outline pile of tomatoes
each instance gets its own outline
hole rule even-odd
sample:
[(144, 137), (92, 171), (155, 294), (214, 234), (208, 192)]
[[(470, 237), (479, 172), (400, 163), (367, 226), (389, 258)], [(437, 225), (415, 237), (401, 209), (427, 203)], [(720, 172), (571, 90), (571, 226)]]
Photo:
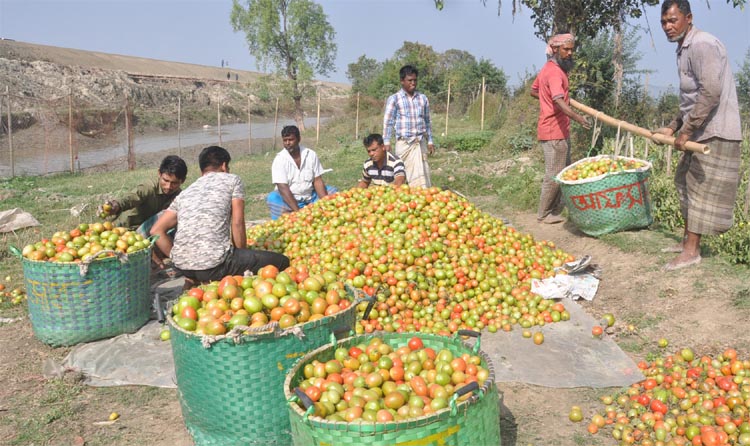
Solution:
[(612, 172), (618, 172), (638, 169), (647, 165), (642, 161), (632, 159), (608, 157), (601, 157), (601, 158), (584, 161), (580, 161), (560, 172), (560, 179), (567, 181), (575, 181), (585, 179), (594, 178)]
[[(356, 422), (360, 421), (379, 422), (402, 421), (427, 415), (447, 408), (451, 398), (458, 389), (473, 382), (483, 385), (490, 375), (478, 356), (469, 354), (455, 355), (448, 349), (435, 350), (426, 346), (420, 337), (412, 337), (405, 346), (396, 347), (374, 336), (367, 343), (354, 346), (348, 349), (340, 347), (335, 350), (334, 358), (327, 361), (314, 360), (304, 365), (303, 372), (305, 378), (298, 386), (314, 404), (314, 416), (331, 421)], [(472, 393), (466, 393), (457, 400), (462, 401), (470, 397)]]
[[(702, 445), (706, 446), (729, 445), (750, 445), (750, 360), (738, 358), (736, 350), (730, 348), (714, 358), (708, 356), (696, 357), (691, 348), (684, 348), (678, 353), (657, 359), (650, 364), (643, 362), (638, 364), (646, 379), (633, 385), (621, 394), (601, 397), (605, 407), (604, 411), (593, 416), (588, 426), (588, 432), (597, 433), (601, 428), (609, 427), (613, 438), (624, 444), (653, 445)], [(569, 415), (571, 420), (580, 421), (582, 417), (580, 408), (574, 407)]]
[(115, 255), (110, 252), (101, 252), (107, 250), (130, 254), (147, 248), (151, 245), (151, 241), (136, 232), (123, 227), (114, 227), (111, 222), (98, 222), (91, 224), (84, 223), (68, 231), (59, 231), (54, 233), (51, 238), (45, 238), (38, 242), (24, 246), (21, 254), (27, 259), (37, 261), (64, 262), (80, 262), (96, 256), (109, 257)]
[(514, 324), (528, 327), (564, 320), (569, 316), (565, 308), (531, 293), (531, 280), (553, 276), (556, 268), (574, 258), (546, 241), (539, 242), (478, 209), (466, 199), (448, 190), (402, 186), (347, 190), (321, 200), (298, 211), (247, 230), (249, 246), (285, 253), (294, 266), (304, 265), (314, 274), (330, 272), (354, 287), (376, 297), (377, 305), (369, 317), (357, 325), (357, 332), (386, 331), (415, 331), (449, 334), (463, 328), (498, 330), (510, 330)]
[(192, 288), (181, 295), (172, 308), (172, 316), (175, 323), (183, 329), (201, 335), (222, 335), (236, 326), (260, 327), (272, 322), (278, 322), (280, 328), (284, 329), (335, 314), (350, 307), (351, 303), (342, 283), (333, 274), (311, 275), (305, 270), (291, 267), (281, 272), (272, 264), (260, 269), (257, 276), (226, 276), (220, 281)]
[[(23, 302), (26, 298), (26, 293), (22, 287), (13, 287), (11, 284), (10, 286), (0, 281), (0, 303), (7, 302), (12, 305), (17, 305)], [(10, 277), (6, 277), (6, 282), (10, 282)]]

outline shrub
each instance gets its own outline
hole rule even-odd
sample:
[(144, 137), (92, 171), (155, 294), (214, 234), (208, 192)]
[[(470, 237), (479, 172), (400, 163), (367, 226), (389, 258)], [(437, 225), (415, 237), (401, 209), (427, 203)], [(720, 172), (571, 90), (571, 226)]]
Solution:
[(455, 150), (459, 152), (472, 152), (477, 151), (489, 145), (490, 142), (494, 136), (494, 132), (488, 131), (481, 131), (479, 132), (464, 133), (445, 137), (440, 137), (436, 138), (439, 146)]

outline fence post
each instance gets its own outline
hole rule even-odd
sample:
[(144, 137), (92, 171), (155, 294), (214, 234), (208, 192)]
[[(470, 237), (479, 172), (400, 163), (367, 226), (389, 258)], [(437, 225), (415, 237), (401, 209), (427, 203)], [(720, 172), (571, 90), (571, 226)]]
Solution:
[(253, 153), (253, 132), (252, 117), (250, 113), (250, 95), (247, 98), (247, 154), (249, 155)]
[(7, 85), (5, 94), (6, 98), (7, 114), (8, 140), (10, 161), (11, 175), (12, 179), (15, 175), (14, 154), (12, 140), (12, 129), (11, 106), (11, 102), (10, 97), (9, 88)]
[(128, 153), (127, 154), (128, 170), (135, 170), (136, 164), (135, 154), (134, 149), (133, 132), (131, 118), (131, 108), (128, 96), (126, 94), (125, 105), (125, 117), (127, 140)]
[(221, 97), (219, 94), (217, 102), (217, 121), (218, 139), (220, 147), (222, 145), (221, 126), (221, 113), (220, 109), (221, 103)]
[(480, 130), (482, 130), (483, 132), (484, 126), (484, 120), (485, 98), (485, 78), (484, 75), (482, 79), (481, 96), (481, 107)]
[(446, 108), (445, 125), (445, 129), (444, 134), (446, 138), (448, 137), (448, 133), (449, 111), (450, 104), (451, 88), (451, 81), (449, 80), (447, 93)]
[(70, 87), (69, 90), (68, 104), (69, 108), (68, 112), (69, 130), (69, 141), (70, 163), (70, 169), (71, 173), (75, 173), (75, 158), (73, 146), (73, 134), (72, 111), (72, 87)]
[(181, 96), (178, 96), (177, 120), (177, 127), (178, 149), (178, 156), (182, 157), (181, 146)]
[(276, 147), (277, 133), (278, 118), (279, 104), (279, 99), (277, 96), (275, 110), (274, 123), (273, 150), (275, 151)]
[(360, 96), (360, 92), (357, 92), (356, 108), (355, 119), (355, 140), (359, 140), (358, 134), (358, 130), (359, 112)]
[(320, 91), (318, 88), (317, 95), (317, 111), (316, 116), (317, 114), (316, 129), (316, 149), (319, 142), (320, 126), (320, 110), (321, 96)]

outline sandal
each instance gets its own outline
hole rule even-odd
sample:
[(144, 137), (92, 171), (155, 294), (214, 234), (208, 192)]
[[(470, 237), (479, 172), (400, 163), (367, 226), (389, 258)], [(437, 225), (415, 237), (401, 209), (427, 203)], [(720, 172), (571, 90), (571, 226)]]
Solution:
[(662, 268), (666, 271), (671, 271), (680, 269), (699, 264), (703, 258), (699, 255), (695, 257), (686, 261), (680, 262), (675, 262), (676, 259), (670, 262)]
[(165, 267), (165, 268), (159, 271), (158, 271), (157, 275), (162, 278), (170, 278), (168, 279), (176, 278), (182, 276), (182, 273), (176, 269), (172, 267)]

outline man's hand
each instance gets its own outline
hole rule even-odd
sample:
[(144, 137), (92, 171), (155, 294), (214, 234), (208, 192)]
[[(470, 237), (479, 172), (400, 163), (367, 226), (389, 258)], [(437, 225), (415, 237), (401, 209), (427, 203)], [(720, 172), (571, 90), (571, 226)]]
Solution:
[(433, 155), (435, 151), (435, 147), (433, 143), (428, 143), (428, 153), (429, 155)]
[(120, 207), (118, 203), (114, 201), (107, 201), (97, 207), (97, 212), (100, 218), (104, 219), (117, 216), (120, 212)]
[(690, 137), (690, 135), (686, 133), (682, 132), (681, 132), (675, 140), (674, 146), (677, 150), (684, 151), (686, 150), (685, 145), (688, 141)]
[(591, 128), (591, 125), (588, 119), (589, 118), (583, 117), (585, 116), (578, 115), (580, 119), (577, 120), (578, 123), (587, 130)]
[[(674, 132), (671, 128), (667, 127), (662, 127), (652, 131), (652, 135), (659, 135), (663, 135), (668, 137), (672, 136)], [(658, 144), (664, 144), (664, 142), (658, 139), (654, 139), (653, 136), (652, 136), (651, 140)]]

